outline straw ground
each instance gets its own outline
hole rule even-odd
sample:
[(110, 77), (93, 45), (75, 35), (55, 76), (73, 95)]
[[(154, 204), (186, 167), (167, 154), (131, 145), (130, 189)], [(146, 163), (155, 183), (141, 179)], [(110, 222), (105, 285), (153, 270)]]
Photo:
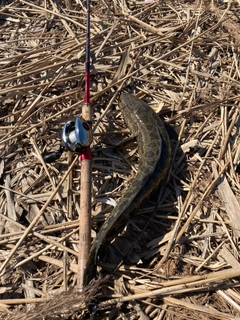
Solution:
[[(71, 156), (66, 152), (53, 164), (44, 164), (42, 154), (59, 149), (58, 132), (68, 120), (80, 115), (83, 102), (86, 23), (85, 1), (77, 0), (50, 1), (1, 0), (0, 19), (1, 27), (0, 68), (0, 219), (1, 319), (127, 319), (240, 319), (240, 302), (239, 281), (240, 277), (239, 254), (240, 221), (239, 212), (239, 156), (240, 152), (239, 128), (240, 75), (239, 70), (240, 20), (240, 1), (151, 1), (105, 0), (91, 1), (91, 102), (94, 118), (92, 213), (93, 211), (93, 237), (112, 210), (112, 206), (130, 186), (138, 169), (137, 144), (131, 139), (128, 145), (116, 147), (129, 133), (118, 109), (118, 96), (120, 91), (127, 91), (147, 101), (169, 127), (172, 149), (171, 167), (164, 182), (106, 251), (99, 269), (99, 277), (87, 286), (82, 295), (75, 294), (77, 265), (80, 165), (76, 158), (70, 168)], [(90, 316), (89, 309), (97, 308), (94, 315)]]

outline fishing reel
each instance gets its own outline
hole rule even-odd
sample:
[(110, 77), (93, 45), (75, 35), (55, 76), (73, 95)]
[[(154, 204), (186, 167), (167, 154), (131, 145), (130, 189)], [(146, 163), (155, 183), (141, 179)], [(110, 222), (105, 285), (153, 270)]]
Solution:
[(75, 121), (71, 120), (67, 121), (62, 130), (59, 131), (58, 135), (61, 141), (60, 147), (59, 151), (46, 153), (43, 156), (43, 158), (46, 163), (50, 163), (55, 161), (59, 159), (65, 149), (74, 153), (82, 153), (83, 149), (89, 146), (92, 142), (93, 137), (90, 123), (81, 118), (77, 117)]

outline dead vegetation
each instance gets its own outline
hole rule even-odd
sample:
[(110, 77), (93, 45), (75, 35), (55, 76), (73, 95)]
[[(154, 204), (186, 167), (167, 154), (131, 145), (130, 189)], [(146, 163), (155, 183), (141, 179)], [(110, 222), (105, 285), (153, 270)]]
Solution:
[[(126, 134), (122, 131), (125, 127), (117, 106), (118, 93), (123, 90), (134, 94), (148, 102), (175, 131), (171, 136), (172, 148), (172, 163), (166, 181), (129, 223), (126, 229), (107, 250), (104, 263), (99, 267), (101, 277), (91, 283), (80, 296), (75, 293), (77, 263), (80, 165), (76, 161), (70, 171), (70, 156), (66, 151), (54, 164), (45, 164), (42, 158), (43, 152), (59, 150), (58, 132), (68, 120), (80, 115), (83, 102), (86, 23), (86, 2), (79, 0), (14, 0), (1, 1), (0, 89), (0, 228), (1, 298), (0, 305), (1, 319), (130, 319), (240, 319), (240, 291), (239, 238), (240, 232), (239, 199), (239, 122), (240, 76), (239, 71), (240, 1), (145, 1), (105, 0), (91, 1), (91, 100), (94, 114), (93, 173), (93, 235), (110, 212), (113, 204), (130, 186), (137, 168), (138, 155), (136, 145), (131, 143), (131, 150), (114, 147)], [(17, 252), (11, 257), (12, 251), (24, 233), (24, 238)], [(97, 307), (97, 311), (90, 317), (89, 309)], [(6, 268), (1, 268), (7, 260)]]

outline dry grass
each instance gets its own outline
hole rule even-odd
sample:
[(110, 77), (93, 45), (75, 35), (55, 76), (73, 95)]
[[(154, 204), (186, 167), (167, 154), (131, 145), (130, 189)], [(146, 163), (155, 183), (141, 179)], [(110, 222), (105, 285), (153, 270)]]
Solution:
[[(53, 164), (44, 165), (41, 155), (46, 151), (58, 150), (59, 146), (58, 132), (67, 120), (80, 115), (83, 102), (86, 23), (85, 1), (77, 0), (32, 0), (1, 1), (0, 92), (1, 105), (0, 110), (0, 267), (8, 259), (8, 264), (1, 276), (0, 309), (2, 319), (90, 319), (88, 305), (98, 299), (98, 309), (91, 319), (240, 319), (240, 300), (239, 281), (240, 277), (239, 252), (240, 221), (239, 212), (240, 187), (239, 182), (239, 116), (240, 86), (239, 60), (240, 28), (240, 1), (152, 1), (146, 5), (144, 1), (106, 0), (91, 1), (91, 98), (94, 114), (93, 173), (93, 236), (111, 209), (111, 204), (129, 188), (137, 168), (138, 155), (135, 144), (131, 144), (132, 151), (113, 147), (127, 134), (122, 130), (125, 126), (117, 107), (118, 93), (123, 90), (133, 93), (147, 101), (176, 132), (172, 139), (173, 156), (169, 174), (165, 182), (131, 221), (124, 232), (106, 251), (105, 262), (99, 267), (102, 277), (90, 284), (81, 296), (75, 294), (78, 240), (79, 190), (80, 163), (75, 161), (70, 169), (70, 155), (66, 152)], [(12, 251), (24, 233), (24, 240), (15, 254), (9, 258)]]

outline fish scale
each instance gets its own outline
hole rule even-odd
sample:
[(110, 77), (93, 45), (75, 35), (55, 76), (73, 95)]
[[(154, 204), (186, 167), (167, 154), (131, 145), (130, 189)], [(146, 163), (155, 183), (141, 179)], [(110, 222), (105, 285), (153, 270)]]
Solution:
[(84, 274), (84, 281), (86, 285), (95, 275), (97, 260), (100, 255), (104, 252), (104, 248), (121, 232), (129, 219), (132, 218), (139, 208), (148, 197), (157, 187), (164, 178), (170, 163), (170, 159), (171, 155), (169, 138), (167, 132), (163, 123), (158, 116), (147, 103), (128, 93), (121, 93), (119, 101), (119, 106), (124, 118), (126, 124), (134, 136), (136, 136), (139, 152), (139, 156), (140, 160), (139, 164), (138, 171), (128, 191), (123, 195), (118, 203), (111, 213), (108, 219), (104, 222), (92, 244)]

